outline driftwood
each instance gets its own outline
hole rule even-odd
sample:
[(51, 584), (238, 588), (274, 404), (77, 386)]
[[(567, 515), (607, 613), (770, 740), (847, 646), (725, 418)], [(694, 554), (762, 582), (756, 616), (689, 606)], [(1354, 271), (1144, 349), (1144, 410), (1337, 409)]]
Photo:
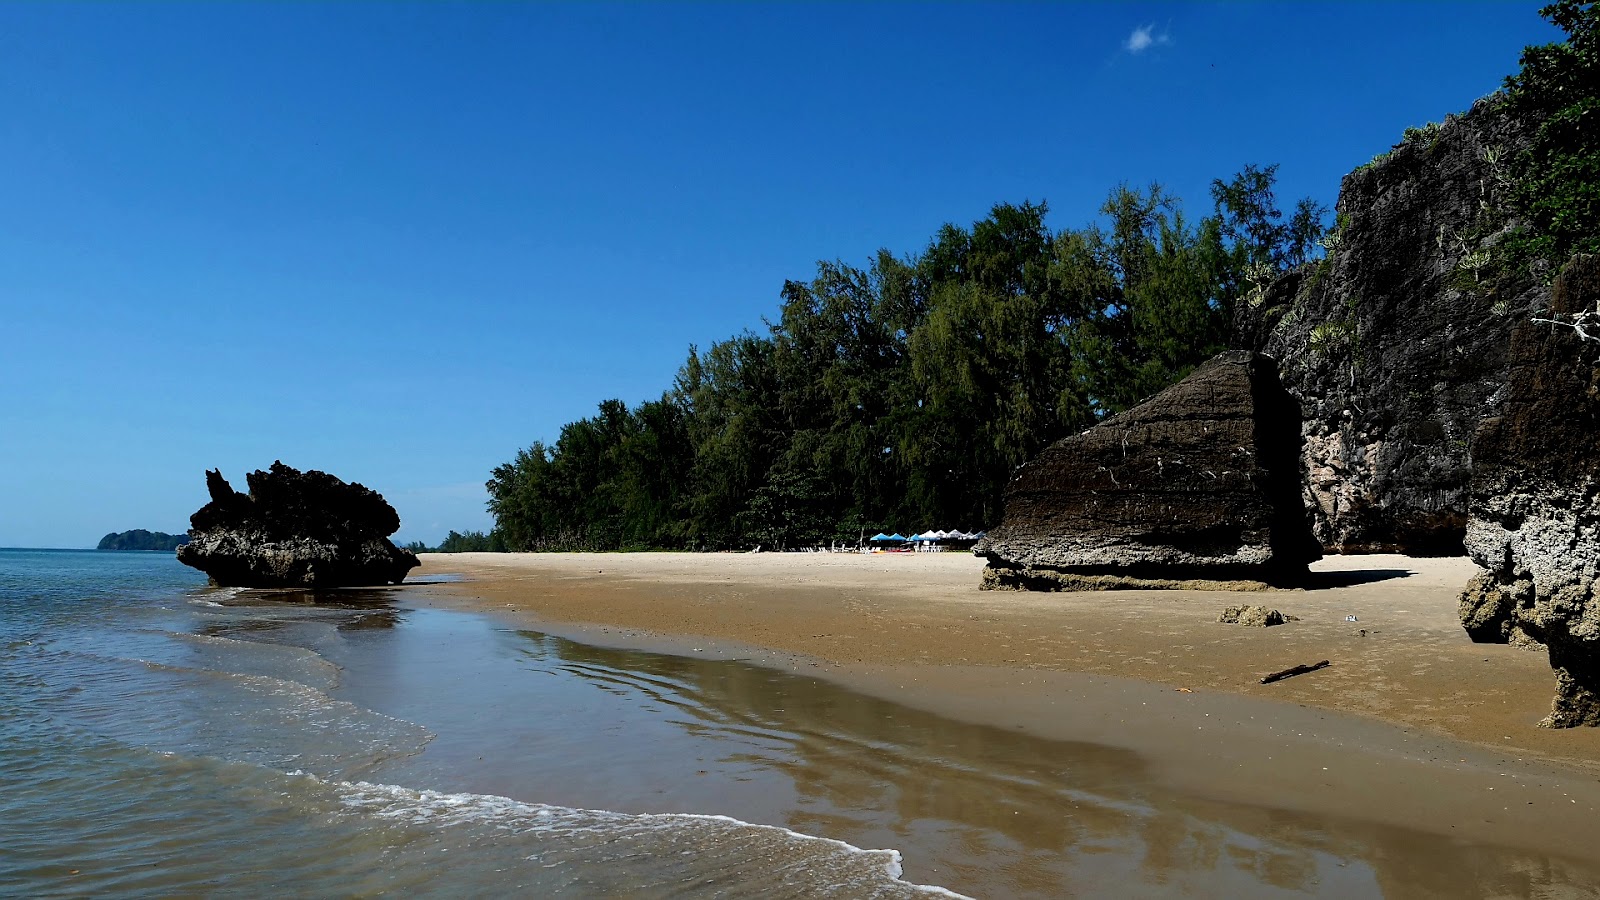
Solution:
[(1330, 660), (1325, 660), (1309, 665), (1299, 665), (1267, 675), (1260, 679), (1260, 684), (1267, 684), (1298, 675), (1321, 669), (1330, 665)]

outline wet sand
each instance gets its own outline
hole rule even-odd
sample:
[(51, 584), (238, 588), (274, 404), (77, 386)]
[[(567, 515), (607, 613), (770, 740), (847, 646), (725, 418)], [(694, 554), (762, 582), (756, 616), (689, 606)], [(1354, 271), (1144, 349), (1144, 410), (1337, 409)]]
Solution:
[[(1135, 752), (1151, 785), (1201, 801), (1402, 829), (1486, 848), (1515, 848), (1597, 869), (1600, 857), (1590, 834), (1600, 807), (1600, 731), (1535, 729), (1548, 707), (1553, 679), (1542, 653), (1470, 643), (1455, 620), (1455, 594), (1474, 570), (1466, 560), (1377, 556), (1334, 558), (1318, 564), (1318, 588), (1247, 596), (1301, 618), (1283, 627), (1255, 629), (1217, 624), (1214, 617), (1236, 596), (1209, 592), (1133, 592), (1042, 595), (976, 591), (981, 561), (964, 554), (873, 555), (779, 554), (476, 555), (426, 556), (417, 577), (458, 572), (468, 580), (421, 589), (425, 602), (494, 613), (518, 625), (598, 645), (733, 659), (822, 679), (936, 715), (1015, 732), (1032, 747), (1113, 747)], [(1257, 682), (1267, 671), (1329, 659), (1326, 669), (1269, 686)], [(907, 847), (907, 874), (917, 875), (916, 847)]]

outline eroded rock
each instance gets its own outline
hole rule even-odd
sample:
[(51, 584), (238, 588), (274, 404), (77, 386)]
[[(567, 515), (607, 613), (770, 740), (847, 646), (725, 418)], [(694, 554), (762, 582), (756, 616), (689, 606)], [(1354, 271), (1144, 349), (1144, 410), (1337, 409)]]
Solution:
[[(1463, 625), (1474, 640), (1542, 644), (1547, 648), (1558, 686), (1551, 714), (1539, 724), (1549, 727), (1600, 725), (1600, 536), (1600, 340), (1586, 340), (1571, 326), (1526, 321), (1514, 328), (1504, 415), (1483, 421), (1475, 437), (1466, 548), (1473, 560), (1487, 571), (1468, 584), (1459, 602)], [(1555, 281), (1548, 318), (1567, 323), (1600, 303), (1600, 256), (1578, 256)]]
[(1257, 605), (1238, 605), (1224, 608), (1216, 621), (1226, 624), (1236, 624), (1254, 627), (1267, 627), (1285, 624), (1286, 618), (1278, 609)]
[(1008, 486), (1002, 521), (974, 550), (990, 560), (983, 587), (1043, 590), (1080, 590), (1089, 578), (1106, 587), (1182, 587), (1194, 581), (1268, 583), (1294, 579), (1320, 555), (1301, 500), (1299, 405), (1280, 385), (1274, 360), (1258, 354), (1234, 352), (1217, 356), (1153, 398), (1082, 433), (1059, 441), (1020, 468)]
[(314, 470), (303, 472), (276, 461), (269, 470), (247, 474), (248, 494), (236, 492), (216, 469), (205, 473), (211, 501), (191, 516), (190, 542), (177, 550), (180, 562), (202, 570), (219, 586), (320, 588), (397, 583), (420, 562), (414, 554), (396, 547), (388, 538), (401, 525), (396, 511), (379, 494), (357, 483), (347, 483), (327, 473)]
[(1339, 228), (1326, 258), (1297, 271), (1236, 308), (1236, 346), (1261, 351), (1281, 361), (1283, 385), (1303, 403), (1307, 502), (1316, 535), (1330, 553), (1461, 554), (1473, 460), (1467, 449), (1478, 422), (1504, 399), (1511, 330), (1547, 302), (1548, 290), (1538, 272), (1490, 272), (1482, 267), (1501, 238), (1519, 225), (1508, 212), (1508, 162), (1525, 144), (1528, 131), (1491, 97), (1436, 127), (1422, 129), (1388, 153), (1344, 177), (1337, 205)]

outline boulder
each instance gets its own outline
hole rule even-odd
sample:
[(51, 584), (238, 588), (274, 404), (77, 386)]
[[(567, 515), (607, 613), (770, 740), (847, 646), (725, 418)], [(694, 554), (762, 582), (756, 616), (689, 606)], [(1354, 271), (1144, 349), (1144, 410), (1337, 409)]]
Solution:
[(1278, 609), (1256, 605), (1238, 605), (1224, 608), (1217, 621), (1226, 624), (1236, 624), (1254, 627), (1269, 627), (1283, 624), (1288, 620)]
[(1544, 645), (1556, 675), (1557, 691), (1550, 716), (1539, 724), (1549, 727), (1600, 725), (1600, 497), (1600, 326), (1600, 256), (1574, 257), (1553, 284), (1550, 312), (1515, 326), (1510, 344), (1510, 368), (1503, 414), (1483, 421), (1472, 442), (1474, 462), (1465, 544), (1468, 554), (1485, 572), (1470, 582), (1459, 601), (1462, 623), (1473, 640)]
[(973, 550), (989, 559), (984, 588), (1075, 589), (1097, 580), (1107, 587), (1189, 587), (1191, 582), (1272, 584), (1303, 574), (1308, 563), (1321, 557), (1301, 499), (1300, 420), (1297, 403), (1279, 384), (1275, 361), (1255, 353), (1230, 351), (1201, 364), (1190, 376), (1136, 407), (1054, 444), (1019, 469), (1007, 487), (1002, 521)]
[(1281, 362), (1283, 384), (1303, 405), (1305, 501), (1312, 512), (1314, 533), (1330, 553), (1461, 554), (1472, 466), (1469, 445), (1478, 423), (1504, 398), (1512, 327), (1548, 302), (1547, 274), (1540, 271), (1488, 266), (1499, 240), (1520, 225), (1509, 211), (1509, 161), (1525, 146), (1530, 129), (1507, 114), (1497, 95), (1438, 125), (1415, 130), (1395, 148), (1344, 177), (1337, 204), (1337, 227), (1326, 258), (1309, 264), (1235, 307), (1235, 346), (1264, 352)]
[(319, 588), (398, 583), (420, 560), (387, 540), (401, 525), (395, 509), (379, 494), (357, 483), (347, 483), (320, 470), (303, 472), (275, 461), (269, 470), (247, 474), (248, 494), (236, 492), (216, 469), (205, 473), (211, 501), (192, 515), (189, 543), (177, 549), (178, 560), (205, 572), (218, 586)]

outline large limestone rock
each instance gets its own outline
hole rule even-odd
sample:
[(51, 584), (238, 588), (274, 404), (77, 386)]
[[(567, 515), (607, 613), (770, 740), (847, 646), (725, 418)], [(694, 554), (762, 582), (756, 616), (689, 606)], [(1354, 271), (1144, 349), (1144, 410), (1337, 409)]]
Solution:
[(1301, 499), (1299, 406), (1279, 383), (1275, 362), (1256, 353), (1234, 352), (1219, 355), (1153, 398), (1082, 433), (1057, 442), (1020, 469), (1007, 487), (1003, 519), (974, 550), (989, 559), (985, 588), (1084, 589), (1100, 582), (1103, 587), (1184, 587), (1199, 579), (1208, 587), (1248, 587), (1295, 577), (1320, 555)]
[(207, 573), (219, 586), (320, 588), (397, 583), (420, 562), (414, 554), (396, 547), (387, 537), (400, 527), (397, 513), (377, 492), (317, 470), (303, 472), (276, 461), (268, 471), (258, 470), (247, 475), (249, 494), (235, 492), (218, 470), (207, 471), (207, 484), (212, 500), (191, 516), (190, 542), (177, 550), (178, 560)]
[[(1600, 725), (1600, 515), (1600, 326), (1585, 329), (1595, 340), (1585, 340), (1571, 327), (1526, 321), (1513, 330), (1508, 391), (1503, 415), (1483, 421), (1473, 441), (1474, 468), (1465, 546), (1473, 560), (1487, 571), (1470, 582), (1459, 603), (1463, 625), (1474, 640), (1546, 645), (1558, 685), (1552, 711), (1542, 726)], [(1577, 314), (1595, 311), (1600, 300), (1600, 256), (1575, 257), (1555, 283), (1548, 318), (1572, 324)]]
[(1496, 272), (1487, 265), (1496, 244), (1518, 223), (1508, 216), (1509, 162), (1524, 144), (1527, 130), (1489, 99), (1433, 128), (1418, 129), (1392, 151), (1344, 177), (1337, 205), (1339, 227), (1327, 257), (1290, 275), (1237, 307), (1236, 346), (1261, 351), (1281, 361), (1283, 384), (1303, 405), (1307, 505), (1312, 509), (1315, 534), (1329, 551), (1459, 554), (1465, 530), (1472, 461), (1467, 449), (1478, 422), (1504, 398), (1511, 328), (1547, 303), (1548, 291), (1539, 272)]

